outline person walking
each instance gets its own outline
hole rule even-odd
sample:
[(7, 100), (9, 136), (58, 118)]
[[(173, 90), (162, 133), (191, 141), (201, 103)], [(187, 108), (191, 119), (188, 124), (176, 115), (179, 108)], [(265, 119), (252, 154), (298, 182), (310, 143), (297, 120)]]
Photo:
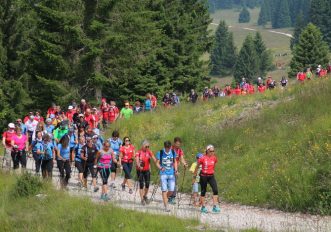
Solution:
[(13, 123), (9, 123), (8, 126), (8, 130), (3, 133), (2, 138), (2, 144), (4, 147), (4, 155), (2, 161), (2, 168), (7, 171), (9, 172), (11, 168), (11, 164), (12, 156), (11, 157), (13, 147), (12, 146), (12, 138), (16, 135), (15, 128), (15, 124)]
[(70, 153), (69, 136), (63, 136), (60, 140), (57, 146), (57, 164), (60, 174), (61, 182), (61, 186), (62, 188), (66, 188), (68, 184), (70, 177), (71, 172), (70, 157)]
[(11, 154), (14, 166), (14, 169), (18, 169), (19, 168), (19, 164), (21, 164), (21, 166), (24, 170), (26, 168), (27, 160), (26, 153), (28, 150), (28, 140), (26, 135), (22, 134), (22, 130), (21, 127), (16, 127), (15, 132), (16, 132), (11, 141), (11, 145), (13, 149)]
[(94, 188), (94, 192), (96, 192), (100, 189), (97, 186), (96, 180), (97, 174), (96, 170), (94, 167), (94, 163), (98, 150), (96, 146), (93, 142), (92, 138), (88, 137), (86, 139), (86, 144), (82, 147), (81, 152), (81, 158), (83, 162), (82, 164), (83, 166), (83, 178), (84, 176), (83, 183), (83, 187), (87, 189), (87, 180), (88, 174), (90, 171), (92, 178), (92, 184)]
[(131, 194), (133, 193), (131, 180), (132, 178), (131, 173), (133, 165), (133, 160), (135, 152), (135, 148), (131, 143), (131, 141), (129, 137), (124, 137), (123, 141), (124, 141), (120, 149), (120, 164), (123, 169), (125, 175), (124, 178), (122, 185), (121, 183), (122, 191), (126, 190), (125, 189), (125, 185), (127, 185), (129, 188), (129, 193)]

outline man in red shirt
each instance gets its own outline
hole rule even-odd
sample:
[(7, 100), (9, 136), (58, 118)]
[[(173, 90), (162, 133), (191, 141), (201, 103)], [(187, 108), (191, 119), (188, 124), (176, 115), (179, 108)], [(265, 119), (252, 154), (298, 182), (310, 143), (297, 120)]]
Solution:
[(102, 102), (100, 106), (100, 110), (102, 114), (102, 121), (103, 127), (104, 129), (108, 126), (107, 125), (109, 119), (109, 115), (110, 105), (107, 103), (105, 98), (102, 98)]
[(74, 108), (73, 110), (73, 106), (69, 105), (71, 106), (68, 106), (68, 111), (66, 112), (66, 116), (67, 118), (70, 122), (71, 124), (73, 121), (73, 116), (75, 113)]
[(37, 111), (36, 112), (34, 119), (35, 120), (39, 122), (44, 122), (44, 118), (42, 117), (40, 113), (41, 113), (39, 110)]
[(260, 83), (258, 87), (258, 91), (261, 93), (265, 92), (266, 88), (266, 86), (261, 83)]
[(52, 103), (52, 107), (48, 109), (47, 113), (47, 117), (45, 118), (49, 118), (51, 114), (56, 115), (57, 113), (57, 107), (55, 103)]
[(150, 150), (150, 146), (149, 142), (146, 140), (144, 141), (143, 141), (141, 149), (135, 154), (136, 162), (136, 167), (139, 184), (140, 189), (139, 194), (140, 192), (141, 201), (142, 205), (148, 204), (149, 202), (147, 195), (149, 190), (150, 178), (150, 163), (151, 157), (156, 164), (156, 159), (154, 155)]
[(95, 123), (94, 118), (91, 113), (91, 111), (88, 107), (88, 109), (86, 109), (85, 114), (85, 120), (88, 124), (90, 128), (94, 129), (95, 127), (94, 128)]
[[(184, 167), (185, 171), (188, 165), (184, 158), (184, 153), (182, 149), (180, 147), (182, 143), (182, 142), (181, 138), (175, 136), (172, 148), (175, 152), (177, 156), (176, 155), (176, 160), (179, 168), (180, 163), (182, 163)], [(175, 189), (172, 194), (169, 198), (169, 203), (175, 204), (174, 200), (176, 196), (177, 191), (178, 191), (177, 187), (178, 181), (178, 175), (175, 180), (176, 181), (175, 188)]]
[(119, 110), (116, 106), (116, 105), (115, 101), (111, 101), (110, 103), (109, 112), (109, 117), (108, 119), (110, 123), (112, 123), (116, 121), (119, 115)]
[(3, 159), (1, 159), (2, 163), (1, 167), (7, 171), (9, 171), (11, 167), (11, 162), (12, 156), (11, 158), (12, 150), (12, 139), (14, 135), (16, 135), (15, 131), (15, 127), (14, 123), (9, 123), (8, 126), (8, 130), (3, 133), (2, 138), (2, 143), (5, 149), (5, 151)]

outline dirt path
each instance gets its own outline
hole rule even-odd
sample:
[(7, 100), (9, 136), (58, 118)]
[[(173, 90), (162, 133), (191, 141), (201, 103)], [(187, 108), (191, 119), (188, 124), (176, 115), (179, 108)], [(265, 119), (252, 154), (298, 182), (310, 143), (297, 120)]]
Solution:
[[(129, 194), (128, 189), (121, 191), (120, 186), (122, 178), (118, 178), (115, 184), (117, 189), (111, 189), (109, 193), (111, 199), (110, 202), (117, 206), (128, 209), (157, 214), (164, 214), (173, 215), (179, 218), (188, 219), (188, 218), (195, 219), (208, 226), (217, 229), (222, 229), (226, 231), (230, 230), (240, 231), (238, 230), (255, 228), (262, 231), (289, 231), (312, 232), (331, 232), (331, 217), (324, 217), (300, 214), (298, 213), (286, 213), (279, 211), (226, 203), (221, 202), (221, 213), (217, 214), (207, 213), (209, 214), (201, 214), (198, 208), (190, 206), (190, 195), (186, 194), (181, 195), (180, 205), (171, 205), (171, 213), (164, 212), (161, 197), (161, 192), (159, 187), (155, 195), (155, 200), (146, 206), (141, 206), (139, 194), (135, 190), (133, 194)], [(71, 195), (76, 196), (89, 196), (95, 203), (108, 204), (99, 200), (100, 192), (94, 193), (90, 187), (88, 190), (82, 190), (77, 187), (77, 172), (73, 171), (68, 188)], [(58, 170), (55, 166), (53, 172), (54, 173), (53, 182), (56, 187), (59, 188), (59, 175)], [(28, 159), (28, 170), (32, 170), (34, 166), (33, 159)], [(208, 209), (211, 209), (211, 202), (209, 200)], [(150, 186), (150, 195), (154, 186), (154, 185)], [(101, 186), (101, 181), (98, 177), (98, 185)]]
[[(291, 34), (277, 31), (271, 30), (269, 30), (267, 31), (271, 33), (283, 35), (287, 37), (293, 38), (293, 36)], [(252, 28), (244, 27), (234, 27), (237, 28), (245, 30), (254, 31), (259, 31), (257, 30)], [(214, 23), (213, 22), (209, 24), (216, 26), (217, 26), (220, 24)], [(233, 26), (229, 26), (229, 28), (234, 28)]]

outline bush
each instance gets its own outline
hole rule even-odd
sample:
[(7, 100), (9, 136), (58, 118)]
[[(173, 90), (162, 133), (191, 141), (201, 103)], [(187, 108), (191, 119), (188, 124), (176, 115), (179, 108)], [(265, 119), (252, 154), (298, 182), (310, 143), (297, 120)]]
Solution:
[(14, 186), (13, 191), (13, 196), (16, 197), (28, 197), (36, 194), (40, 192), (44, 187), (43, 182), (38, 178), (26, 172), (23, 175), (19, 176)]

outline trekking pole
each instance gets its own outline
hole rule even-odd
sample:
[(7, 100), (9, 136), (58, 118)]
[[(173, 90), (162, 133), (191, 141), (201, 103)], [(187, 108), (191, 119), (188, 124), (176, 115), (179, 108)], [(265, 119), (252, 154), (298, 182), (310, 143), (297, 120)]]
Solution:
[[(151, 203), (154, 199), (156, 193), (160, 185), (160, 178), (159, 178), (158, 179), (158, 180), (156, 184), (155, 183), (153, 189), (152, 194), (150, 199)], [(158, 178), (159, 176), (158, 174)]]
[(140, 178), (141, 176), (141, 172), (138, 173), (140, 174), (135, 176), (137, 177), (135, 184), (135, 189), (136, 187), (135, 191), (134, 198), (134, 203), (136, 203), (136, 195), (138, 190)]
[(184, 167), (184, 171), (182, 181), (180, 188), (178, 192), (178, 207), (179, 209), (181, 199), (182, 197), (182, 193), (185, 179), (186, 171), (186, 167)]

